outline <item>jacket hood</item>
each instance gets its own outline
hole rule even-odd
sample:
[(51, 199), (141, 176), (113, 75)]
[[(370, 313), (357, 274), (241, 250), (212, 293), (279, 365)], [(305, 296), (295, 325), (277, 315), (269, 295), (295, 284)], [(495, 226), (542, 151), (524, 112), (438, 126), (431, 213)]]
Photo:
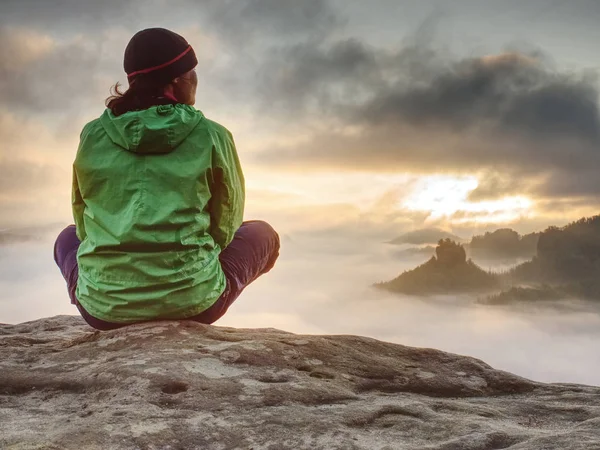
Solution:
[(163, 154), (172, 152), (192, 131), (203, 118), (203, 114), (192, 106), (180, 104), (173, 104), (156, 106), (140, 111), (132, 111), (116, 117), (109, 109), (105, 110), (100, 120), (103, 127), (112, 141), (119, 146), (128, 151), (139, 154)]

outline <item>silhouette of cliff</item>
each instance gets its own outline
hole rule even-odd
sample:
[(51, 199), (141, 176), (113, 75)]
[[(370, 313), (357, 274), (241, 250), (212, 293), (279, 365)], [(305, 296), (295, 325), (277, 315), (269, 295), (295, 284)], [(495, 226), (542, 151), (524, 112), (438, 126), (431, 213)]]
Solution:
[(422, 265), (412, 270), (403, 273), (393, 280), (374, 285), (377, 287), (395, 292), (414, 295), (450, 294), (455, 293), (481, 291), (487, 291), (499, 288), (500, 280), (497, 275), (483, 270), (472, 261), (467, 259), (465, 250), (463, 246), (449, 239), (439, 240), (436, 250), (436, 255)]

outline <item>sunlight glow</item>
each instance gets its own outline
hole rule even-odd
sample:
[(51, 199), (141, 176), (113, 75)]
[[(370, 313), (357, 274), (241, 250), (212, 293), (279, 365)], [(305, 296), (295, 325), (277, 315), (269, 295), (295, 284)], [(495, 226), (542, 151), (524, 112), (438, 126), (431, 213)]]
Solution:
[(468, 199), (469, 194), (478, 187), (479, 182), (476, 177), (431, 176), (423, 178), (413, 192), (401, 203), (401, 207), (415, 211), (431, 212), (430, 219), (446, 218), (457, 224), (473, 222), (478, 223), (488, 223), (493, 222), (498, 223), (509, 222), (528, 214), (533, 204), (531, 200), (523, 196), (509, 196), (496, 199), (473, 202)]

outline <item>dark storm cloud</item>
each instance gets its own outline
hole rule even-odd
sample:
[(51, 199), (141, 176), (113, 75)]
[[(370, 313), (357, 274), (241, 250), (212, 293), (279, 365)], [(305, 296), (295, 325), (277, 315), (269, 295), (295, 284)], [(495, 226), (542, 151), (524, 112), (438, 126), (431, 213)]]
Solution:
[(600, 134), (597, 85), (592, 78), (556, 71), (541, 53), (514, 53), (458, 60), (434, 48), (429, 24), (421, 27), (399, 47), (378, 48), (360, 39), (334, 40), (345, 24), (341, 8), (334, 9), (328, 0), (208, 0), (204, 2), (174, 0), (168, 4), (173, 14), (164, 15), (164, 2), (131, 0), (124, 2), (9, 0), (0, 3), (0, 20), (25, 27), (54, 27), (61, 32), (85, 29), (83, 43), (62, 38), (48, 51), (14, 65), (20, 59), (19, 35), (5, 25), (0, 30), (0, 106), (15, 111), (35, 113), (97, 107), (107, 94), (108, 84), (121, 74), (122, 49), (126, 42), (103, 46), (103, 34), (109, 25), (121, 25), (132, 32), (143, 26), (197, 25), (201, 34), (206, 32), (218, 41), (219, 63), (203, 71), (203, 92), (223, 92), (223, 97), (211, 93), (225, 109), (239, 103), (275, 124), (305, 126), (305, 143), (291, 148), (274, 148), (264, 154), (261, 162), (284, 165), (421, 172), (494, 171), (502, 182), (482, 183), (472, 199), (513, 192), (521, 177), (547, 180), (545, 184), (527, 185), (528, 190), (553, 196), (558, 188), (575, 195), (599, 193), (600, 187), (579, 175), (600, 171)]
[(322, 114), (328, 110), (336, 107), (346, 99), (359, 94), (365, 85), (376, 86), (381, 80), (381, 71), (378, 65), (376, 54), (358, 40), (348, 40), (323, 49), (311, 44), (301, 44), (278, 48), (272, 51), (265, 65), (258, 69), (259, 77), (259, 89), (264, 104), (271, 108), (275, 107), (293, 114), (306, 113), (312, 109)]
[(501, 170), (503, 182), (484, 185), (474, 197), (489, 197), (496, 188), (496, 194), (503, 195), (525, 181), (517, 179), (547, 174), (546, 183), (535, 186), (535, 192), (554, 195), (559, 188), (564, 193), (592, 195), (600, 193), (600, 183), (590, 183), (590, 174), (600, 172), (600, 127), (597, 84), (589, 76), (561, 73), (551, 68), (541, 55), (526, 55), (515, 52), (455, 61), (423, 46), (409, 46), (396, 52), (370, 48), (356, 41), (347, 41), (319, 47), (293, 47), (285, 57), (264, 70), (272, 75), (267, 80), (272, 96), (269, 102), (297, 116), (302, 112), (313, 117), (317, 113), (336, 127), (351, 126), (360, 131), (351, 134), (320, 130), (299, 147), (274, 149), (264, 155), (264, 162), (318, 166), (326, 165), (353, 169), (423, 171), (427, 172)]
[(432, 124), (460, 131), (480, 125), (490, 125), (501, 131), (516, 132), (545, 138), (553, 134), (575, 136), (585, 141), (597, 142), (600, 132), (596, 87), (587, 80), (550, 72), (527, 57), (517, 54), (507, 54), (488, 58), (477, 58), (459, 62), (425, 80), (408, 78), (385, 88), (355, 111), (357, 120), (371, 124), (392, 123), (407, 123), (415, 126)]
[[(597, 87), (594, 79), (556, 72), (546, 66), (539, 56), (513, 53), (455, 61), (426, 48), (409, 47), (393, 52), (370, 48), (355, 39), (318, 47), (311, 45), (300, 45), (280, 50), (263, 70), (270, 75), (265, 80), (273, 94), (271, 100), (290, 107), (317, 103), (326, 110), (337, 108), (338, 115), (349, 123), (368, 126), (399, 125), (422, 126), (433, 125), (456, 131), (482, 126), (490, 126), (497, 130), (544, 137), (549, 135), (574, 136), (584, 141), (597, 142), (600, 136), (600, 128)], [(344, 96), (319, 95), (326, 91), (336, 91), (341, 85), (345, 89)]]
[(573, 172), (557, 170), (550, 174), (547, 182), (542, 185), (538, 191), (542, 195), (550, 197), (583, 197), (591, 200), (593, 205), (600, 205), (600, 184), (599, 180), (600, 172), (600, 164), (596, 164)]

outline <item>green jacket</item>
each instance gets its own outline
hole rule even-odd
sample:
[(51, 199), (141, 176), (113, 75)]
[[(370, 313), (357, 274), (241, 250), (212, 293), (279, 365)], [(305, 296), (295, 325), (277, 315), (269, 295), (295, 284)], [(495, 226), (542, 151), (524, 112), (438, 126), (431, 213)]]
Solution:
[(225, 279), (219, 260), (220, 251), (228, 245), (242, 222), (244, 203), (244, 179), (231, 133), (220, 125), (205, 118), (201, 112), (188, 105), (177, 104), (156, 106), (142, 111), (129, 112), (117, 117), (109, 110), (84, 127), (73, 169), (72, 207), (78, 236), (81, 242), (77, 255), (79, 274), (76, 296), (81, 305), (93, 316), (106, 321), (123, 323), (163, 318), (175, 319), (193, 316), (210, 307), (224, 291)]

